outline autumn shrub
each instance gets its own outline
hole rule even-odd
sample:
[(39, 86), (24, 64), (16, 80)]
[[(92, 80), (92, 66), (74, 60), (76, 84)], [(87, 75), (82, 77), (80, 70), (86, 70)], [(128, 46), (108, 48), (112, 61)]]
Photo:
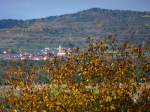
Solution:
[[(112, 38), (110, 39), (96, 40), (92, 40), (85, 52), (80, 49), (76, 49), (69, 55), (64, 58), (55, 58), (47, 63), (33, 68), (28, 72), (25, 69), (21, 68), (6, 71), (7, 81), (11, 89), (4, 97), (1, 103), (0, 107), (2, 112), (55, 112), (86, 112), (84, 111), (93, 112), (145, 112), (150, 110), (150, 89), (149, 84), (150, 62), (149, 54), (144, 53), (150, 49), (131, 45), (127, 43), (122, 43)], [(47, 82), (44, 84), (38, 84), (36, 76), (43, 71), (46, 75)]]

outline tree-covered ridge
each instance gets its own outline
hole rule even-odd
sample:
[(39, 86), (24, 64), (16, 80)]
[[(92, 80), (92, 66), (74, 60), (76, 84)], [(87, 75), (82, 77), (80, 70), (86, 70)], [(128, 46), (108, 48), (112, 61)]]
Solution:
[[(150, 12), (125, 11), (115, 10), (111, 10), (95, 8), (91, 8), (93, 9), (86, 10), (72, 14), (69, 14), (58, 16), (49, 17), (45, 18), (29, 20), (24, 21), (18, 20), (0, 20), (0, 39), (2, 40), (0, 43), (0, 48), (21, 47), (26, 47), (33, 48), (42, 47), (45, 45), (52, 47), (57, 46), (53, 43), (58, 44), (60, 43), (67, 46), (70, 46), (66, 44), (68, 42), (72, 43), (76, 46), (84, 45), (86, 43), (84, 38), (88, 37), (89, 36), (97, 36), (95, 37), (106, 36), (113, 34), (117, 35), (120, 40), (128, 39), (126, 40), (131, 40), (132, 42), (136, 41), (141, 42), (141, 40), (149, 41), (150, 29), (150, 20), (149, 18)], [(38, 44), (41, 43), (40, 45)]]

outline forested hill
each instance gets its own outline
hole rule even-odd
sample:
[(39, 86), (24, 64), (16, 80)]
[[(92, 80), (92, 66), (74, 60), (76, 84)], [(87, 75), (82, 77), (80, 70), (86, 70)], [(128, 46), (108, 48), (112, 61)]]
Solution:
[(15, 48), (22, 47), (34, 49), (35, 48), (40, 48), (46, 46), (55, 47), (59, 44), (61, 44), (65, 46), (80, 46), (84, 44), (86, 40), (85, 37), (93, 36), (98, 37), (109, 36), (107, 35), (113, 34), (117, 35), (118, 38), (124, 40), (122, 39), (127, 39), (133, 41), (138, 40), (136, 41), (140, 42), (144, 40), (148, 41), (150, 38), (150, 12), (125, 11), (117, 10), (110, 10), (97, 8), (94, 8), (90, 9), (79, 12), (72, 14), (67, 14), (59, 16), (55, 16), (38, 19), (26, 20), (27, 21), (19, 20), (14, 20), (10, 19), (6, 20), (0, 20), (0, 48)]

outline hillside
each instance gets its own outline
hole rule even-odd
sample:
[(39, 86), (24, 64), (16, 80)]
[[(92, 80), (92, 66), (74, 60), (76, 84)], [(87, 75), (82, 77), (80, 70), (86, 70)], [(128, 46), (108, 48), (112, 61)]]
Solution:
[(115, 10), (110, 10), (97, 8), (93, 8), (91, 9), (90, 9), (79, 12), (73, 14), (69, 14), (38, 19), (28, 20), (25, 21), (21, 20), (0, 20), (0, 49), (6, 49), (11, 48), (15, 49), (20, 48), (34, 49), (32, 50), (38, 49), (44, 47), (57, 47), (59, 43), (60, 44), (64, 46), (71, 46), (69, 47), (80, 46), (78, 47), (85, 45), (87, 37), (91, 36), (98, 37), (104, 37), (113, 34), (117, 35), (117, 37), (121, 40), (128, 40), (132, 42), (141, 42), (141, 40), (149, 41), (150, 37), (150, 12), (125, 11)]

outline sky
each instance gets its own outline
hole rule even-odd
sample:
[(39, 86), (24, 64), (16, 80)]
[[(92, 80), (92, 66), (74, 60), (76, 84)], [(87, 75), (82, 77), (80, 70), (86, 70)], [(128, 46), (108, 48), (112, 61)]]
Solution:
[(54, 16), (58, 15), (74, 13), (80, 11), (92, 8), (97, 8), (114, 9), (127, 10), (146, 11), (150, 11), (150, 0), (0, 0), (0, 19), (24, 19), (22, 20), (30, 19), (46, 17), (50, 16)]

